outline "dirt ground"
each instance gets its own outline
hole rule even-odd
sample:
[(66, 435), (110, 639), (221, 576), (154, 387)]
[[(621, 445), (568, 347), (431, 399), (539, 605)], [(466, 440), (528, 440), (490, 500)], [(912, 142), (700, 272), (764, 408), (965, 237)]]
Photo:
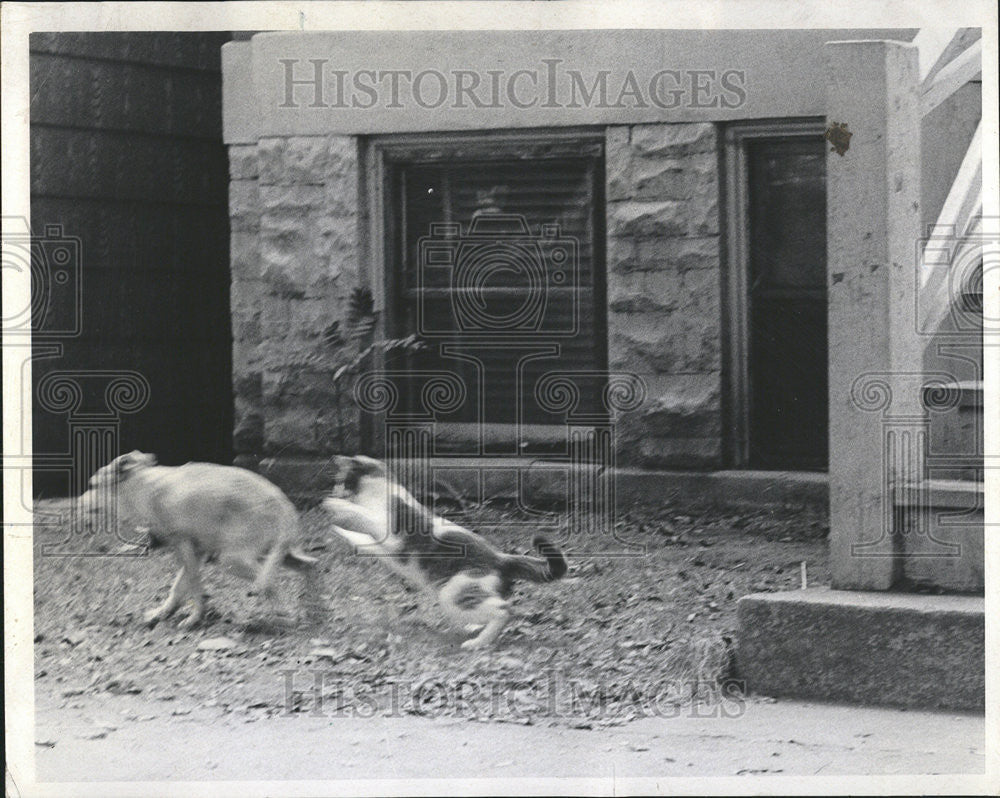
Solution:
[[(35, 533), (35, 763), (38, 794), (64, 795), (70, 780), (75, 794), (108, 794), (99, 782), (116, 782), (114, 794), (158, 794), (163, 782), (207, 782), (200, 794), (277, 794), (299, 783), (298, 794), (477, 793), (643, 793), (664, 791), (668, 782), (629, 783), (629, 778), (725, 776), (764, 779), (845, 774), (983, 773), (985, 750), (983, 716), (809, 704), (742, 695), (731, 658), (738, 598), (750, 592), (799, 589), (804, 568), (810, 585), (828, 585), (825, 513), (807, 509), (740, 510), (667, 504), (620, 513), (614, 536), (641, 547), (628, 548), (600, 531), (577, 530), (562, 540), (572, 567), (563, 583), (521, 586), (514, 598), (517, 616), (491, 652), (466, 652), (458, 647), (464, 635), (446, 627), (397, 578), (328, 534), (321, 509), (303, 513), (308, 549), (321, 560), (323, 621), (311, 627), (292, 620), (301, 586), (294, 573), (281, 576), (289, 617), (276, 619), (245, 599), (247, 584), (209, 563), (203, 572), (212, 610), (201, 627), (183, 633), (174, 619), (149, 629), (141, 623), (142, 612), (164, 598), (173, 574), (173, 559), (160, 551), (139, 556), (118, 538), (74, 538), (56, 512)], [(509, 550), (523, 550), (540, 518), (501, 506), (472, 507), (463, 520)], [(39, 511), (58, 511), (66, 502), (42, 502)], [(59, 556), (82, 549), (92, 556)]]
[[(82, 708), (91, 698), (131, 695), (137, 718), (182, 718), (193, 707), (248, 720), (300, 713), (325, 716), (397, 714), (587, 729), (615, 726), (697, 701), (722, 706), (739, 695), (731, 655), (737, 599), (746, 593), (800, 588), (804, 566), (810, 586), (828, 584), (825, 516), (809, 509), (741, 510), (668, 505), (620, 512), (615, 535), (642, 548), (628, 548), (598, 532), (577, 531), (563, 541), (572, 568), (562, 583), (520, 585), (513, 599), (517, 615), (491, 652), (466, 652), (458, 647), (464, 635), (444, 625), (437, 614), (375, 561), (357, 556), (327, 531), (322, 509), (312, 508), (302, 515), (310, 551), (321, 560), (324, 620), (313, 627), (271, 614), (245, 598), (247, 584), (210, 562), (203, 571), (211, 608), (200, 628), (180, 632), (175, 617), (149, 630), (140, 620), (143, 612), (164, 598), (176, 565), (162, 550), (135, 557), (133, 548), (105, 532), (105, 539), (73, 537), (57, 516), (35, 530), (35, 694), (54, 709)], [(509, 550), (527, 550), (526, 517), (500, 505), (468, 509), (463, 520)], [(296, 574), (285, 573), (280, 584), (291, 617), (301, 588)], [(41, 503), (38, 510), (59, 511), (66, 502)], [(94, 556), (61, 556), (59, 552), (92, 551)]]

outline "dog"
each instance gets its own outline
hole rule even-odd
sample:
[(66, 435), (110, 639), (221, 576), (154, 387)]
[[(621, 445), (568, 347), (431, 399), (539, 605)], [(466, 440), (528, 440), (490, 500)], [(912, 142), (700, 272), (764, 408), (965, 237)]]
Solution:
[(532, 541), (539, 556), (507, 554), (495, 549), (480, 535), (432, 513), (390, 477), (384, 464), (369, 457), (337, 457), (335, 491), (321, 503), (333, 522), (333, 530), (361, 552), (379, 553), (381, 561), (414, 587), (436, 598), (448, 619), (461, 628), (481, 631), (461, 644), (462, 649), (478, 649), (492, 646), (511, 617), (508, 600), (515, 579), (543, 582), (557, 581), (567, 573), (568, 564), (560, 549), (540, 536)]
[(91, 517), (116, 496), (121, 510), (135, 523), (149, 527), (151, 546), (161, 545), (172, 549), (181, 567), (163, 604), (144, 613), (144, 621), (151, 626), (171, 615), (187, 599), (193, 608), (178, 626), (183, 629), (194, 627), (204, 616), (205, 600), (199, 576), (199, 561), (216, 556), (236, 574), (253, 582), (252, 594), (262, 594), (273, 603), (276, 597), (271, 579), (279, 563), (303, 573), (310, 582), (318, 560), (305, 554), (298, 546), (300, 534), (298, 513), (283, 492), (264, 477), (245, 469), (195, 461), (178, 467), (158, 466), (156, 455), (134, 451), (121, 455), (95, 473), (81, 499), (84, 513)]

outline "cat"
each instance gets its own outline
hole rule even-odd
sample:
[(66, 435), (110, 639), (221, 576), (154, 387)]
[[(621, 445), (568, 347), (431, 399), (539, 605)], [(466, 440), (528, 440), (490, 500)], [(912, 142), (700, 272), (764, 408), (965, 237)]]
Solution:
[(390, 476), (384, 464), (369, 457), (336, 457), (336, 486), (332, 495), (321, 503), (333, 522), (333, 530), (361, 552), (381, 555), (379, 560), (413, 586), (434, 596), (449, 620), (463, 629), (480, 629), (479, 633), (461, 644), (462, 649), (477, 649), (492, 646), (510, 619), (508, 597), (515, 579), (543, 582), (558, 580), (567, 573), (568, 565), (562, 551), (542, 537), (535, 537), (532, 544), (540, 556), (508, 554), (495, 549), (483, 536), (433, 514)]

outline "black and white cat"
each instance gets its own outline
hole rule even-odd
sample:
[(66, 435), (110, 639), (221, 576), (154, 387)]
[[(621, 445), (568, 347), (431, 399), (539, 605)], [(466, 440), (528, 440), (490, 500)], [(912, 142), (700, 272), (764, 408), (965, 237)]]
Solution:
[(475, 649), (492, 645), (510, 618), (508, 598), (514, 581), (518, 579), (540, 582), (556, 581), (566, 574), (568, 566), (561, 550), (543, 538), (537, 536), (532, 542), (540, 556), (507, 554), (497, 550), (480, 535), (435, 515), (390, 477), (384, 464), (371, 457), (337, 457), (337, 487), (322, 504), (333, 520), (333, 530), (360, 551), (379, 554), (382, 562), (416, 588), (431, 593), (439, 602), (446, 616), (461, 629), (481, 629), (478, 635), (461, 643), (464, 649)]

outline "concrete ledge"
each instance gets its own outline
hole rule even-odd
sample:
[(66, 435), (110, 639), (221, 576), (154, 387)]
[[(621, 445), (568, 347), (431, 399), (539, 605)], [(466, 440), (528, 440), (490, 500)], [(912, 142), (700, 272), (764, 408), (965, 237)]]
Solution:
[(708, 472), (654, 471), (631, 469), (619, 469), (618, 499), (631, 503), (648, 503), (651, 499), (672, 498), (681, 501), (701, 501), (738, 506), (813, 506), (826, 510), (829, 502), (829, 483), (826, 473), (781, 471), (752, 471), (728, 470)]
[[(797, 506), (824, 509), (828, 506), (828, 483), (826, 474), (805, 472), (749, 471), (686, 472), (618, 469), (616, 482), (617, 500), (620, 506), (657, 504), (667, 501), (721, 504), (731, 506)], [(520, 470), (522, 500), (535, 504), (557, 503), (566, 499), (568, 464), (531, 457), (510, 458), (436, 457), (431, 464), (440, 483), (446, 483), (445, 496), (453, 491), (474, 499), (482, 492), (485, 498), (516, 498)], [(260, 459), (241, 454), (234, 464), (261, 472), (295, 499), (314, 499), (332, 486), (333, 472), (326, 457), (282, 457)]]
[(748, 595), (738, 602), (738, 659), (740, 672), (753, 692), (769, 695), (933, 709), (985, 710), (984, 599), (980, 597), (845, 591), (818, 588), (810, 590)]
[(913, 488), (897, 490), (894, 497), (902, 560), (903, 575), (911, 584), (938, 587), (953, 591), (982, 592), (985, 584), (984, 510), (985, 506), (985, 487), (983, 483), (945, 480), (927, 480)]

